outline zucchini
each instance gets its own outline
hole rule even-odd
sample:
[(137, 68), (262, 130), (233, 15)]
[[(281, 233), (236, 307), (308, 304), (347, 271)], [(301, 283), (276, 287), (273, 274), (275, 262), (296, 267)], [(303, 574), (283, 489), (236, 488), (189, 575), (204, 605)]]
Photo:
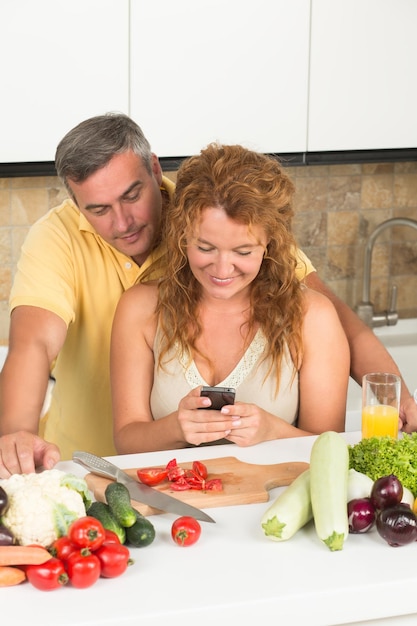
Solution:
[(120, 543), (124, 544), (126, 540), (126, 531), (124, 527), (119, 524), (111, 512), (109, 505), (103, 502), (93, 502), (88, 509), (86, 513), (89, 516), (91, 516), (100, 521), (105, 529), (112, 531), (116, 534), (119, 539)]
[(130, 527), (126, 529), (126, 542), (135, 547), (145, 547), (151, 544), (155, 537), (155, 529), (152, 523), (147, 518), (137, 511), (136, 512), (136, 522)]
[(265, 512), (261, 520), (261, 525), (266, 536), (272, 540), (277, 541), (284, 541), (290, 539), (298, 530), (309, 522), (313, 518), (310, 493), (310, 470), (308, 469), (303, 472), (283, 491), (269, 508)]
[(332, 551), (342, 550), (349, 533), (347, 509), (347, 500), (349, 465), (349, 457), (348, 446), (340, 434), (334, 431), (326, 431), (318, 436), (313, 445), (310, 458), (310, 485), (311, 501), (316, 532), (320, 540)]
[(105, 496), (106, 502), (109, 506), (112, 514), (120, 525), (127, 528), (133, 525), (136, 521), (136, 511), (132, 506), (129, 492), (127, 488), (124, 484), (117, 482), (112, 482), (105, 488)]

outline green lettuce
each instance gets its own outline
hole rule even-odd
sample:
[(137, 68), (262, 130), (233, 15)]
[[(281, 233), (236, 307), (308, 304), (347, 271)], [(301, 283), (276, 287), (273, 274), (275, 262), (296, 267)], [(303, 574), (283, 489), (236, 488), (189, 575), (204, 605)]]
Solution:
[(394, 474), (401, 482), (403, 486), (408, 488), (416, 498), (417, 494), (417, 431), (410, 435), (404, 434), (398, 439), (387, 437), (374, 437), (363, 439), (356, 444), (348, 446), (349, 454), (349, 467), (369, 476), (374, 481), (380, 477)]

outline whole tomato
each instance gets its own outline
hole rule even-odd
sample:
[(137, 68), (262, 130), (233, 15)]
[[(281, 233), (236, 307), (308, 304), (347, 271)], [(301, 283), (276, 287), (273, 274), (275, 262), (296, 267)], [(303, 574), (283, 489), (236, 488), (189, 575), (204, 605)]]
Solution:
[(117, 534), (111, 530), (107, 529), (105, 529), (105, 539), (102, 545), (110, 543), (122, 544)]
[(171, 535), (174, 542), (181, 546), (190, 546), (197, 542), (201, 534), (201, 526), (195, 518), (188, 516), (182, 516), (174, 521), (171, 528)]
[(92, 551), (98, 548), (105, 541), (105, 529), (99, 520), (91, 516), (84, 516), (72, 522), (68, 529), (67, 535), (72, 544), (81, 548), (87, 548)]
[(55, 540), (52, 544), (49, 550), (53, 556), (65, 562), (69, 558), (70, 554), (78, 549), (70, 540), (68, 536), (62, 536)]
[(130, 553), (127, 547), (119, 542), (120, 543), (105, 543), (93, 553), (99, 558), (101, 569), (101, 576), (107, 578), (113, 578), (119, 576), (125, 572), (128, 566), (134, 562), (130, 558)]
[(72, 553), (67, 560), (67, 570), (70, 583), (77, 588), (86, 588), (92, 586), (97, 581), (100, 576), (100, 559), (88, 549), (84, 548)]
[(50, 557), (52, 558), (40, 565), (28, 565), (25, 569), (27, 578), (32, 585), (38, 589), (45, 591), (57, 589), (68, 583), (68, 575), (65, 569), (63, 562), (59, 559), (55, 557)]

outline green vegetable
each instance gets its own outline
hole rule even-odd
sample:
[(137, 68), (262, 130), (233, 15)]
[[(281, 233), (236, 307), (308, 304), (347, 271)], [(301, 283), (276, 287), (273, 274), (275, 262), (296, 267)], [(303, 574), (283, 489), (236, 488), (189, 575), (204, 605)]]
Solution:
[(126, 531), (124, 527), (119, 524), (111, 512), (109, 505), (103, 502), (93, 502), (87, 511), (87, 515), (91, 516), (100, 521), (105, 529), (112, 531), (118, 536), (120, 542), (124, 544), (126, 540)]
[(110, 508), (112, 514), (120, 525), (127, 528), (133, 525), (136, 521), (136, 511), (132, 506), (129, 492), (127, 488), (123, 483), (113, 482), (106, 487), (105, 496), (106, 501)]
[(321, 541), (332, 551), (341, 550), (349, 533), (347, 510), (347, 498), (349, 467), (349, 457), (348, 446), (340, 434), (333, 431), (327, 431), (318, 436), (313, 445), (310, 458), (310, 485), (311, 501), (316, 532)]
[(396, 439), (389, 437), (374, 437), (363, 439), (358, 443), (348, 447), (349, 451), (349, 467), (367, 475), (374, 481), (383, 476), (393, 474), (399, 479), (403, 486), (409, 489), (416, 498), (417, 494), (417, 433), (415, 432), (410, 435), (404, 433), (400, 439)]
[(151, 544), (155, 537), (155, 530), (153, 524), (145, 517), (136, 510), (136, 521), (132, 527), (126, 528), (126, 542), (135, 547), (145, 547)]
[(278, 497), (275, 501), (265, 512), (261, 520), (261, 525), (266, 536), (274, 541), (284, 541), (290, 539), (297, 531), (311, 520), (313, 516), (311, 504), (310, 491), (310, 471), (308, 468), (298, 476)]

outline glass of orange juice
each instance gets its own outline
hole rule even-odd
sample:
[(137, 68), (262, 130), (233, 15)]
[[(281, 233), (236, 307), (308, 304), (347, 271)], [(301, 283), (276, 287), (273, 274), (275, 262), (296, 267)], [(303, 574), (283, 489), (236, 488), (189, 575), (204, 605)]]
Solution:
[(362, 387), (362, 438), (369, 438), (375, 436), (390, 436), (394, 438), (398, 438), (399, 406), (400, 402), (401, 382), (400, 377), (394, 374), (386, 373), (370, 373), (363, 376)]

